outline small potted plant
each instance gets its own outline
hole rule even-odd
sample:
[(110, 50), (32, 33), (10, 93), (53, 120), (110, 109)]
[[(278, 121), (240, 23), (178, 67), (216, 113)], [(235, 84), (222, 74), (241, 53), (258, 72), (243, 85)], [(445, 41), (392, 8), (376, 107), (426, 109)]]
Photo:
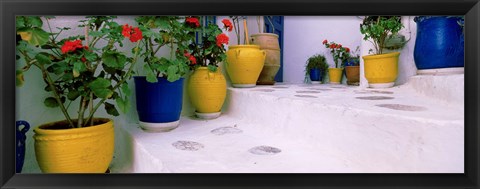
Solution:
[[(130, 79), (133, 68), (137, 61), (139, 40), (142, 39), (142, 33), (137, 33), (126, 36), (121, 25), (117, 24), (112, 16), (90, 16), (80, 22), (78, 27), (83, 27), (86, 35), (74, 34), (65, 38), (60, 38), (60, 34), (70, 29), (65, 27), (46, 31), (42, 28), (43, 22), (47, 22), (54, 17), (18, 16), (16, 20), (17, 33), (21, 35), (21, 39), (17, 41), (17, 64), (25, 64), (17, 72), (17, 84), (21, 85), (23, 81), (23, 74), (33, 68), (37, 69), (42, 73), (39, 79), (45, 82), (46, 86), (45, 91), (51, 95), (42, 100), (47, 108), (59, 108), (66, 120), (47, 123), (34, 128), (35, 151), (36, 159), (43, 173), (105, 173), (113, 157), (114, 145), (114, 137), (113, 120), (109, 118), (99, 118), (94, 115), (102, 105), (108, 114), (118, 116), (117, 106), (122, 112), (128, 111), (129, 88), (126, 81)], [(133, 58), (118, 49), (123, 43), (134, 43), (136, 47), (132, 49)], [(78, 103), (77, 111), (69, 111), (70, 103)], [(102, 39), (106, 43), (97, 43)]]
[(385, 40), (387, 36), (396, 34), (402, 29), (403, 25), (400, 16), (366, 16), (363, 20), (362, 24), (360, 24), (360, 31), (364, 36), (363, 40), (370, 40), (375, 47), (374, 55), (369, 55), (363, 56), (364, 62), (365, 76), (369, 83), (369, 87), (374, 88), (386, 88), (394, 86), (394, 83), (398, 75), (398, 61), (400, 52), (382, 53), (385, 46)]
[(320, 54), (316, 54), (308, 58), (306, 62), (305, 71), (307, 81), (309, 78), (312, 84), (313, 83), (319, 83), (326, 77), (322, 77), (325, 75), (328, 68), (328, 64), (327, 64), (325, 56)]
[[(242, 88), (246, 88), (255, 87), (260, 74), (263, 68), (265, 60), (266, 55), (265, 51), (261, 50), (259, 45), (255, 45), (249, 44), (248, 35), (248, 30), (246, 20), (243, 16), (230, 16), (234, 24), (234, 28), (237, 38), (237, 45), (229, 45), (229, 48), (227, 52), (227, 61), (225, 65), (228, 74), (231, 80), (233, 87)], [(244, 43), (241, 45), (241, 40), (240, 23), (242, 19), (243, 21), (244, 35), (243, 39)]]
[(329, 75), (330, 83), (333, 84), (340, 84), (343, 74), (343, 69), (344, 63), (349, 57), (349, 53), (350, 49), (332, 41), (333, 42), (327, 42), (329, 41), (325, 39), (322, 43), (325, 47), (325, 48), (329, 49), (332, 56), (335, 64), (335, 68), (329, 68)]
[[(226, 52), (225, 45), (228, 44), (228, 37), (216, 23), (207, 23), (206, 26), (192, 27), (188, 27), (187, 30), (198, 33), (200, 39), (190, 44), (188, 51), (184, 52), (186, 57), (190, 60), (190, 67), (193, 71), (193, 73), (188, 80), (187, 88), (191, 103), (196, 109), (195, 114), (199, 117), (205, 119), (213, 119), (219, 117), (221, 113), (221, 109), (226, 98), (227, 86), (226, 80), (218, 66), (226, 60)], [(229, 19), (222, 19), (223, 27), (226, 31), (232, 31), (233, 26)]]
[[(183, 88), (184, 78), (189, 70), (189, 65), (193, 60), (186, 57), (184, 52), (188, 51), (188, 46), (195, 38), (195, 32), (188, 28), (196, 27), (200, 27), (198, 18), (188, 16), (184, 17), (176, 16), (140, 16), (135, 19), (138, 24), (141, 31), (145, 33), (145, 37), (142, 41), (141, 46), (142, 51), (141, 56), (144, 61), (143, 69), (145, 76), (134, 76), (137, 111), (139, 118), (141, 128), (146, 131), (151, 132), (163, 132), (172, 130), (179, 126), (183, 102)], [(170, 54), (166, 56), (157, 55), (162, 46), (170, 50)]]
[(257, 21), (259, 33), (251, 35), (251, 43), (254, 44), (259, 45), (261, 50), (265, 51), (266, 55), (264, 66), (260, 74), (257, 84), (262, 85), (275, 85), (275, 77), (280, 68), (281, 54), (279, 42), (279, 36), (273, 32), (275, 31), (275, 28), (272, 28), (272, 33), (267, 33), (266, 28), (261, 26), (261, 19), (264, 18), (263, 20), (268, 20), (271, 24), (273, 26), (271, 19), (271, 16), (257, 16)]
[[(360, 55), (358, 54), (359, 48), (358, 46), (355, 51), (351, 53), (350, 57), (344, 62), (345, 72), (347, 80), (347, 84), (349, 85), (353, 85), (357, 86), (359, 85), (360, 71)], [(346, 51), (348, 52), (351, 50), (347, 48), (346, 47)]]

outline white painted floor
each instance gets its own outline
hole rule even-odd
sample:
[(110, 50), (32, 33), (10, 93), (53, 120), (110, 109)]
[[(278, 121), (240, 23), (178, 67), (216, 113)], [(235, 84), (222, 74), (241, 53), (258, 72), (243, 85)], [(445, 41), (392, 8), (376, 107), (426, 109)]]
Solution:
[(463, 105), (458, 98), (464, 94), (454, 95), (455, 101), (426, 95), (411, 84), (385, 89), (363, 89), (355, 86), (320, 84), (302, 84), (292, 85), (278, 84), (274, 86), (258, 86), (254, 88), (229, 88), (225, 107), (226, 111), (219, 118), (212, 120), (200, 120), (194, 117), (182, 117), (180, 125), (177, 129), (163, 133), (150, 133), (142, 131), (136, 124), (116, 124), (124, 126), (116, 130), (117, 144), (123, 149), (116, 149), (116, 154), (110, 170), (115, 173), (131, 172), (136, 173), (464, 173), (464, 114)]

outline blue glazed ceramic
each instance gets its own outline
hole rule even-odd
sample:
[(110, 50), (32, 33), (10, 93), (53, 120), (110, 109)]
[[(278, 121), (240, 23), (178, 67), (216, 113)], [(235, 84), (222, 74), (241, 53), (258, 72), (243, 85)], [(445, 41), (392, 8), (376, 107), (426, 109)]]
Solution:
[(30, 128), (30, 126), (28, 122), (21, 120), (17, 121), (16, 122), (16, 172), (19, 173), (21, 172), (23, 167), (25, 154), (25, 150), (26, 134)]
[(174, 82), (170, 82), (163, 78), (158, 78), (158, 83), (151, 83), (147, 81), (145, 76), (135, 76), (134, 79), (135, 85), (137, 113), (141, 122), (154, 123), (164, 123), (178, 121), (182, 110), (183, 94), (183, 83), (184, 79), (182, 78)]
[(417, 69), (432, 69), (456, 67), (464, 67), (464, 35), (462, 27), (460, 25), (464, 19), (458, 17), (438, 16), (417, 16), (414, 20), (417, 24), (417, 33), (414, 51), (414, 58)]
[(320, 69), (310, 69), (310, 77), (311, 81), (321, 81), (322, 77), (322, 73), (321, 73)]

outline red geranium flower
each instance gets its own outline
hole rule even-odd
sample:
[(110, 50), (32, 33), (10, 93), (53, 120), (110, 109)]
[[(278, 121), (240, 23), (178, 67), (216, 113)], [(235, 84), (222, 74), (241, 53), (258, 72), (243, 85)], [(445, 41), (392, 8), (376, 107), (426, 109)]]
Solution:
[(187, 17), (185, 21), (186, 23), (187, 24), (191, 26), (192, 27), (196, 28), (200, 26), (200, 24), (198, 18), (192, 17)]
[(342, 46), (343, 45), (339, 44), (338, 43), (337, 48), (341, 48)]
[(351, 50), (347, 47), (345, 48), (346, 52), (349, 52)]
[(216, 38), (216, 42), (217, 46), (221, 47), (221, 48), (223, 47), (222, 44), (228, 44), (229, 40), (228, 36), (226, 34), (223, 33), (219, 34)]
[(122, 31), (122, 35), (125, 37), (129, 38), (131, 35), (132, 30), (132, 26), (130, 26), (127, 24), (126, 24), (122, 26), (123, 30)]
[(223, 19), (222, 22), (223, 23), (225, 28), (229, 30), (227, 31), (232, 31), (233, 27), (232, 22), (231, 24), (230, 20), (226, 19)]
[(189, 58), (190, 62), (194, 65), (197, 63), (196, 60), (197, 59), (193, 56), (190, 56)]
[(132, 42), (136, 42), (142, 39), (143, 38), (141, 30), (137, 27), (133, 29), (135, 30), (131, 33), (130, 41)]
[(336, 45), (335, 44), (331, 44), (330, 47), (332, 49), (336, 47)]
[(72, 41), (65, 41), (64, 45), (61, 48), (62, 53), (65, 54), (69, 52), (72, 52), (78, 49), (79, 49), (83, 48), (81, 40), (76, 40)]
[(322, 43), (323, 44), (327, 44), (329, 42), (325, 39)]
[[(123, 27), (122, 34), (125, 37), (130, 38), (131, 43), (132, 42), (136, 42), (142, 39), (143, 38), (141, 30), (138, 27), (134, 28), (133, 27), (128, 25), (129, 24), (126, 24), (121, 27)], [(132, 30), (133, 28), (133, 32)]]

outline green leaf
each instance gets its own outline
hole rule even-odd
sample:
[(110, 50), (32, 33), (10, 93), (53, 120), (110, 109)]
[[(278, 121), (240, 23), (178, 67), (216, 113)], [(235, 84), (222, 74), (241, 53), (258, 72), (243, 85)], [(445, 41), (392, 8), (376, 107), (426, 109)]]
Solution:
[(131, 94), (131, 89), (130, 91), (128, 83), (124, 83), (121, 87), (121, 89), (125, 96), (130, 96)]
[(43, 26), (43, 22), (39, 16), (30, 16), (26, 17), (27, 19), (28, 26), (29, 25), (33, 27), (36, 27), (41, 28)]
[(27, 41), (30, 44), (34, 46), (39, 46), (43, 45), (47, 43), (49, 39), (49, 33), (39, 28), (33, 28), (22, 31), (18, 31), (17, 34), (20, 34), (23, 40)]
[(93, 91), (93, 92), (97, 97), (102, 98), (109, 98), (113, 95), (113, 91), (108, 88), (111, 86), (111, 82), (109, 80), (102, 78), (98, 78), (96, 79), (87, 86)]
[(120, 53), (116, 52), (105, 52), (102, 56), (102, 60), (104, 63), (106, 65), (113, 68), (123, 68), (127, 59), (126, 56)]
[(71, 90), (73, 91), (69, 91), (68, 95), (67, 93), (67, 98), (72, 101), (73, 101), (79, 97), (80, 96), (80, 92), (76, 90)]
[(91, 62), (96, 61), (97, 57), (97, 54), (90, 52), (86, 52), (84, 55), (84, 56), (87, 60)]
[(168, 17), (164, 16), (160, 16), (156, 18), (155, 21), (155, 25), (160, 28), (165, 29), (171, 28), (170, 27), (170, 26), (169, 22)]
[(206, 66), (208, 67), (208, 71), (209, 70), (212, 72), (216, 72), (217, 68), (218, 67), (211, 65)]
[(158, 80), (155, 74), (148, 64), (145, 64), (144, 66), (144, 70), (146, 73), (146, 80), (151, 83), (155, 83), (159, 81)]
[(100, 37), (104, 35), (105, 33), (101, 31), (91, 31), (87, 34), (90, 36), (95, 37)]
[(25, 17), (21, 16), (17, 16), (16, 19), (16, 28), (19, 29), (17, 28), (22, 28), (26, 27), (25, 22)]
[(113, 104), (107, 103), (109, 102), (104, 102), (104, 106), (106, 111), (109, 115), (118, 116), (119, 114), (119, 113)]
[(55, 108), (53, 107), (58, 107), (59, 105), (55, 98), (53, 97), (49, 97), (44, 100), (44, 104), (48, 107)]
[(127, 113), (131, 106), (130, 101), (129, 102), (128, 98), (123, 99), (121, 98), (116, 98), (116, 103), (118, 106), (121, 112), (126, 113)]
[(35, 58), (40, 64), (47, 65), (52, 63), (51, 58), (50, 60), (50, 55), (47, 53), (38, 53), (35, 57)]
[(73, 71), (73, 75), (74, 77), (78, 77), (80, 74), (81, 73), (85, 71), (86, 71), (86, 67), (84, 63), (82, 62), (75, 62), (74, 64)]

